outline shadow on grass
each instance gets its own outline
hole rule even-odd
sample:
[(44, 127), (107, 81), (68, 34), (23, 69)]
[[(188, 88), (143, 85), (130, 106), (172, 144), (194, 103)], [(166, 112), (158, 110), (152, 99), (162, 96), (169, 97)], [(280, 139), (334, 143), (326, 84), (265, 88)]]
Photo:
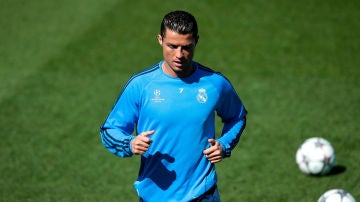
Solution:
[(328, 174), (322, 175), (318, 175), (312, 174), (309, 176), (314, 177), (328, 177), (340, 174), (345, 172), (346, 171), (346, 167), (342, 165), (335, 165)]
[(329, 174), (326, 175), (328, 176), (337, 175), (345, 172), (346, 171), (346, 167), (342, 165), (335, 165), (331, 170)]

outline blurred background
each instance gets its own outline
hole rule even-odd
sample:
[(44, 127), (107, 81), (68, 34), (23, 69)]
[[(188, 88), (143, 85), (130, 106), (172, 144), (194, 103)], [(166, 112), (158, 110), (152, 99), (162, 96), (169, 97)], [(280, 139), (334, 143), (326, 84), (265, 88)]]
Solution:
[[(167, 12), (178, 9), (190, 11), (198, 20), (200, 39), (195, 55), (195, 60), (224, 74), (233, 84), (249, 112), (247, 126), (238, 145), (232, 153), (232, 157), (216, 165), (219, 178), (219, 185), (222, 201), (290, 201), (303, 202), (316, 201), (325, 191), (335, 188), (345, 189), (360, 201), (359, 147), (360, 99), (360, 0), (305, 0), (301, 1), (279, 0), (269, 1), (251, 0), (234, 0), (220, 1), (210, 0), (186, 1), (66, 0), (60, 1), (38, 0), (34, 1), (18, 0), (0, 0), (0, 167), (0, 201), (139, 201), (132, 184), (136, 180), (140, 157), (121, 159), (108, 152), (101, 143), (99, 129), (126, 82), (132, 74), (152, 65), (162, 59), (161, 49), (156, 40), (162, 18)], [(314, 136), (323, 137), (332, 143), (336, 153), (336, 167), (330, 174), (322, 177), (307, 176), (298, 169), (295, 160), (296, 150), (304, 140)], [(219, 119), (217, 131), (221, 131)]]

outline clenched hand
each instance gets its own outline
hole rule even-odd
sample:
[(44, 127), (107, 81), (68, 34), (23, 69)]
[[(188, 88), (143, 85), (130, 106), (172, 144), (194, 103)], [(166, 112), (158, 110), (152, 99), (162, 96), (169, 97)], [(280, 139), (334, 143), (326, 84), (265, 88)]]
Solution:
[(214, 139), (209, 139), (208, 142), (210, 143), (210, 147), (202, 152), (206, 155), (206, 158), (212, 163), (216, 163), (220, 162), (223, 158), (223, 152), (221, 144)]
[(141, 133), (134, 138), (131, 143), (132, 147), (132, 150), (133, 154), (138, 155), (144, 154), (148, 149), (152, 142), (152, 141), (148, 136), (153, 134), (156, 131), (152, 130), (150, 131), (146, 131)]

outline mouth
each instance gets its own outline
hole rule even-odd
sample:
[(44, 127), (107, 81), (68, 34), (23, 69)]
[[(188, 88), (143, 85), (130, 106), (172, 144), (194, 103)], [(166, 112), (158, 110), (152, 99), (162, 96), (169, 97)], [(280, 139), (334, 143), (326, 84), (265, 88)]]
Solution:
[(181, 61), (175, 61), (173, 62), (176, 67), (182, 67), (183, 66), (183, 62)]

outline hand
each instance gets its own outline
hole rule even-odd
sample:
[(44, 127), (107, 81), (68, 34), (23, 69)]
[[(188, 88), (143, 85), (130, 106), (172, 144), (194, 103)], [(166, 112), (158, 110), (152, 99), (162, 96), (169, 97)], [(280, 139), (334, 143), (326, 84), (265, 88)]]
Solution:
[(209, 139), (208, 142), (210, 143), (210, 147), (202, 152), (206, 155), (206, 158), (212, 163), (217, 163), (221, 161), (223, 157), (223, 152), (222, 147), (220, 143), (213, 139)]
[(131, 141), (132, 149), (133, 154), (138, 155), (144, 154), (148, 149), (152, 141), (148, 136), (153, 134), (156, 131), (152, 130), (151, 131), (147, 131), (143, 132), (138, 135)]

